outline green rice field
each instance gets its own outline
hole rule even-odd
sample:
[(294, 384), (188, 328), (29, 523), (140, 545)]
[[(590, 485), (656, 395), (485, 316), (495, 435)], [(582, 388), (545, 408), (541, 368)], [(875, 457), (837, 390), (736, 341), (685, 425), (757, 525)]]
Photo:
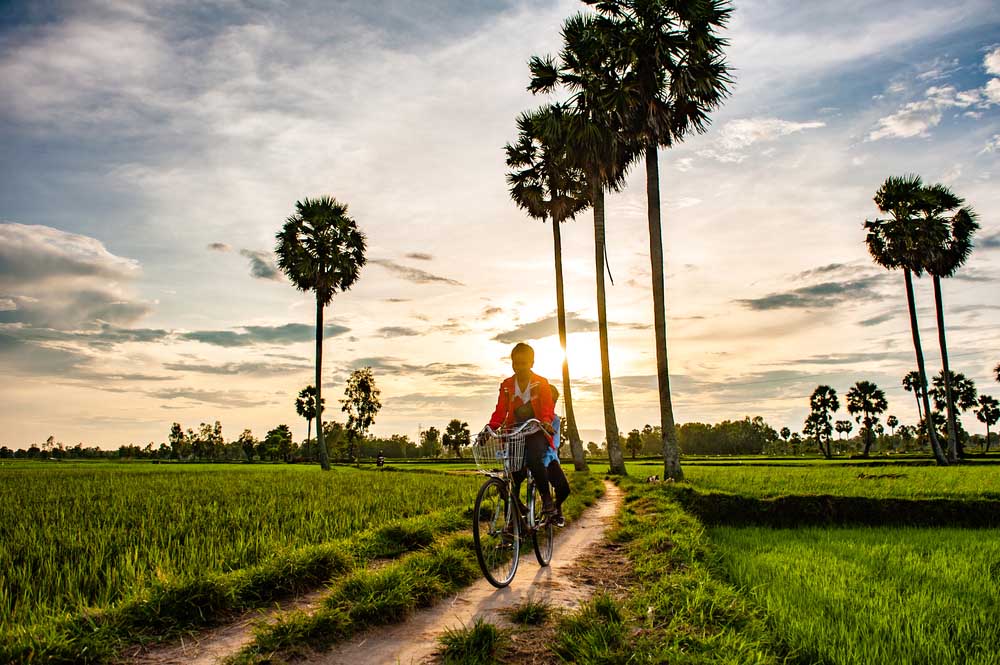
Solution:
[(728, 527), (712, 529), (709, 534), (727, 577), (765, 611), (770, 627), (800, 662), (849, 664), (890, 663), (899, 664), (940, 663), (994, 664), (1000, 662), (1000, 622), (996, 616), (1000, 601), (1000, 533), (996, 530), (881, 528), (810, 528), (791, 530)]
[(326, 474), (313, 465), (142, 465), (87, 463), (58, 464), (8, 464), (0, 466), (0, 625), (0, 632), (85, 608), (105, 608), (133, 597), (153, 582), (183, 581), (257, 565), (296, 548), (347, 537), (399, 519), (472, 506), (480, 478), (428, 473), (382, 473), (339, 467)]

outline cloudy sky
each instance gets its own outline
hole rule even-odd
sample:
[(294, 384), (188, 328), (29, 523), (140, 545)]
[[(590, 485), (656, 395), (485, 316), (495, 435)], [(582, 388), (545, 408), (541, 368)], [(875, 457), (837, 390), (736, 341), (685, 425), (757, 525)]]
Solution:
[[(528, 57), (558, 51), (561, 20), (583, 7), (574, 1), (430, 0), (419, 5), (381, 0), (326, 2), (73, 0), (4, 3), (0, 9), (0, 443), (15, 447), (55, 438), (105, 447), (165, 440), (170, 424), (220, 420), (231, 439), (247, 426), (259, 436), (280, 422), (306, 433), (292, 406), (296, 392), (311, 381), (314, 304), (274, 270), (273, 238), (299, 198), (329, 194), (344, 202), (369, 239), (368, 263), (354, 289), (335, 298), (327, 314), (324, 387), (329, 402), (340, 397), (350, 369), (371, 365), (384, 395), (376, 433), (409, 433), (459, 417), (478, 427), (487, 417), (513, 341), (528, 340), (538, 349), (537, 372), (558, 378), (551, 227), (526, 218), (508, 201), (502, 146), (514, 138), (516, 114), (549, 100), (526, 93)], [(801, 429), (809, 392), (826, 382), (843, 394), (858, 379), (874, 380), (887, 391), (892, 414), (913, 423), (917, 410), (899, 380), (914, 364), (901, 275), (874, 268), (865, 250), (861, 223), (877, 214), (871, 197), (886, 176), (911, 172), (950, 186), (980, 213), (982, 228), (971, 260), (944, 288), (952, 365), (989, 393), (1000, 394), (989, 373), (1000, 359), (1000, 20), (993, 0), (840, 2), (749, 0), (737, 3), (728, 35), (736, 85), (707, 133), (661, 154), (670, 360), (677, 420), (709, 422), (760, 414), (775, 425)], [(627, 190), (608, 200), (609, 313), (617, 418), (623, 431), (656, 421), (655, 362), (642, 168), (632, 173)], [(602, 439), (592, 225), (587, 213), (563, 229), (571, 362), (578, 416), (586, 439)], [(930, 281), (916, 282), (928, 366), (939, 368)]]

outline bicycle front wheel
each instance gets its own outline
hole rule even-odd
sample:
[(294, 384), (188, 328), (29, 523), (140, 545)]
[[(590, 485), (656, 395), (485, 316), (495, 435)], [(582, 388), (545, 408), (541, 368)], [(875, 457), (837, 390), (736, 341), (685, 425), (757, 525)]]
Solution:
[(507, 587), (514, 578), (519, 562), (519, 547), (520, 543), (519, 524), (515, 511), (515, 505), (505, 483), (497, 478), (490, 478), (481, 487), (476, 499), (473, 526), (473, 532), (476, 554), (481, 570), (488, 581), (497, 588)]
[(553, 548), (554, 526), (547, 520), (543, 526), (538, 524), (541, 518), (541, 510), (542, 502), (540, 493), (536, 485), (533, 484), (533, 500), (532, 504), (533, 520), (535, 527), (533, 533), (533, 545), (536, 558), (540, 566), (548, 566), (552, 558)]

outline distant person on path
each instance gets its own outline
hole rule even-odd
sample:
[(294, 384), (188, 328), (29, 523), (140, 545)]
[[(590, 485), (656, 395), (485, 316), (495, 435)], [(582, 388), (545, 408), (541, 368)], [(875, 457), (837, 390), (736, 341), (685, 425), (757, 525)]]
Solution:
[[(490, 428), (495, 430), (501, 427), (507, 428), (521, 424), (533, 418), (540, 420), (542, 430), (529, 435), (525, 439), (524, 463), (532, 473), (541, 498), (543, 514), (555, 519), (557, 515), (552, 499), (544, 460), (550, 451), (554, 452), (553, 437), (554, 402), (550, 385), (546, 379), (532, 372), (534, 361), (534, 350), (528, 344), (518, 343), (511, 352), (511, 363), (514, 374), (501, 382), (497, 405), (489, 423)], [(526, 474), (520, 469), (514, 476), (515, 488), (519, 491), (520, 485)]]
[(381, 451), (380, 449), (376, 458), (376, 463), (378, 470), (382, 470), (384, 465), (385, 459), (382, 449)]

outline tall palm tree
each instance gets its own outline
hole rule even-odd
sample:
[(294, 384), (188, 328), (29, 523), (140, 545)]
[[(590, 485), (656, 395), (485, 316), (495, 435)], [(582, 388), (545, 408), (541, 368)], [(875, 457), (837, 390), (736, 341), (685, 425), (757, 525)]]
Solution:
[(899, 424), (899, 419), (894, 415), (889, 415), (886, 420), (886, 425), (890, 427), (892, 436), (895, 436), (895, 429)]
[[(917, 362), (919, 378), (919, 393), (923, 403), (925, 415), (931, 413), (927, 391), (927, 376), (919, 333), (911, 274), (921, 275), (924, 269), (922, 260), (924, 248), (919, 230), (914, 222), (916, 214), (915, 209), (924, 184), (918, 175), (901, 176), (889, 176), (877, 191), (874, 200), (879, 210), (889, 217), (865, 222), (867, 248), (876, 263), (889, 270), (901, 268), (903, 272), (912, 336)], [(939, 465), (946, 466), (949, 462), (941, 447), (935, 429), (925, 417), (927, 431), (935, 459)]]
[[(299, 416), (307, 419), (307, 437), (306, 442), (308, 443), (311, 438), (311, 424), (313, 419), (317, 417), (317, 412), (316, 389), (313, 385), (309, 385), (302, 389), (299, 393), (295, 403), (296, 411)], [(324, 403), (319, 410), (322, 410)]]
[(918, 371), (914, 370), (907, 373), (902, 380), (902, 387), (908, 392), (913, 392), (914, 394), (918, 410), (918, 421), (923, 418), (921, 407), (920, 375)]
[(927, 252), (924, 258), (924, 267), (933, 280), (938, 333), (944, 376), (949, 439), (948, 455), (951, 462), (957, 461), (959, 440), (956, 431), (956, 418), (950, 376), (941, 291), (941, 277), (952, 277), (965, 262), (971, 252), (973, 236), (979, 227), (975, 213), (971, 208), (961, 205), (965, 202), (944, 185), (938, 184), (923, 188), (915, 209), (921, 217), (921, 228)]
[[(278, 266), (299, 290), (316, 292), (316, 368), (315, 373), (316, 403), (322, 405), (321, 387), (324, 308), (329, 304), (336, 293), (349, 290), (356, 281), (365, 262), (366, 239), (352, 218), (348, 216), (348, 206), (328, 196), (315, 199), (306, 198), (296, 203), (296, 212), (287, 219), (282, 229), (277, 235), (276, 253)], [(324, 441), (323, 425), (321, 414), (318, 418), (317, 439), (320, 463), (323, 470), (330, 470), (328, 455)]]
[(561, 225), (589, 207), (588, 187), (582, 170), (571, 165), (567, 160), (566, 121), (567, 110), (558, 104), (520, 115), (517, 120), (519, 134), (516, 143), (505, 145), (507, 167), (514, 169), (506, 175), (512, 200), (532, 218), (552, 221), (555, 269), (558, 333), (563, 356), (562, 367), (563, 391), (567, 422), (567, 433), (576, 471), (588, 471), (582, 441), (579, 434), (573, 407), (567, 351), (567, 333), (562, 264)]
[(977, 419), (986, 425), (986, 442), (984, 452), (988, 452), (990, 445), (990, 426), (996, 424), (1000, 418), (1000, 402), (995, 398), (985, 394), (981, 394), (978, 400), (978, 408), (976, 411)]
[(847, 392), (847, 409), (850, 414), (855, 416), (856, 421), (863, 425), (865, 429), (865, 444), (863, 455), (868, 458), (873, 438), (874, 429), (878, 421), (878, 415), (884, 412), (888, 406), (884, 391), (871, 381), (859, 381)]
[[(975, 407), (977, 398), (977, 389), (974, 382), (963, 374), (950, 371), (946, 374), (942, 369), (932, 380), (932, 386), (930, 390), (930, 396), (936, 409), (940, 412), (944, 412), (948, 404), (947, 396), (950, 392), (951, 398), (952, 413), (957, 416), (970, 409)], [(956, 442), (956, 459), (964, 456), (963, 435), (964, 430), (955, 423), (955, 434), (951, 434)]]
[(667, 348), (664, 265), (658, 164), (658, 147), (668, 148), (684, 140), (689, 134), (706, 132), (710, 112), (717, 108), (728, 94), (728, 86), (731, 82), (723, 55), (727, 40), (717, 34), (729, 20), (732, 10), (727, 0), (688, 0), (682, 3), (663, 0), (583, 0), (596, 8), (599, 16), (597, 24), (607, 35), (614, 63), (621, 73), (621, 86), (629, 111), (621, 129), (638, 141), (645, 160), (648, 222), (658, 389), (664, 461), (664, 477), (682, 479), (670, 388)]
[[(813, 425), (819, 446), (821, 451), (827, 459), (832, 459), (832, 450), (831, 435), (832, 431), (831, 414), (837, 411), (840, 406), (836, 391), (831, 387), (824, 385), (820, 385), (814, 391), (810, 398), (811, 417), (815, 418)], [(825, 439), (826, 444), (824, 449), (822, 440)]]
[(634, 158), (636, 151), (615, 132), (621, 121), (614, 91), (618, 88), (614, 70), (608, 63), (608, 49), (603, 33), (596, 29), (594, 17), (576, 15), (566, 20), (563, 27), (564, 47), (560, 59), (532, 57), (529, 63), (532, 76), (528, 89), (534, 93), (548, 93), (563, 85), (572, 93), (570, 103), (574, 112), (567, 116), (568, 128), (567, 132), (568, 152), (573, 164), (583, 171), (591, 188), (590, 195), (594, 219), (598, 322), (605, 426), (610, 473), (620, 475), (627, 475), (620, 442), (611, 380), (606, 301), (605, 273), (606, 241), (604, 191), (618, 191), (623, 185), (628, 166)]

